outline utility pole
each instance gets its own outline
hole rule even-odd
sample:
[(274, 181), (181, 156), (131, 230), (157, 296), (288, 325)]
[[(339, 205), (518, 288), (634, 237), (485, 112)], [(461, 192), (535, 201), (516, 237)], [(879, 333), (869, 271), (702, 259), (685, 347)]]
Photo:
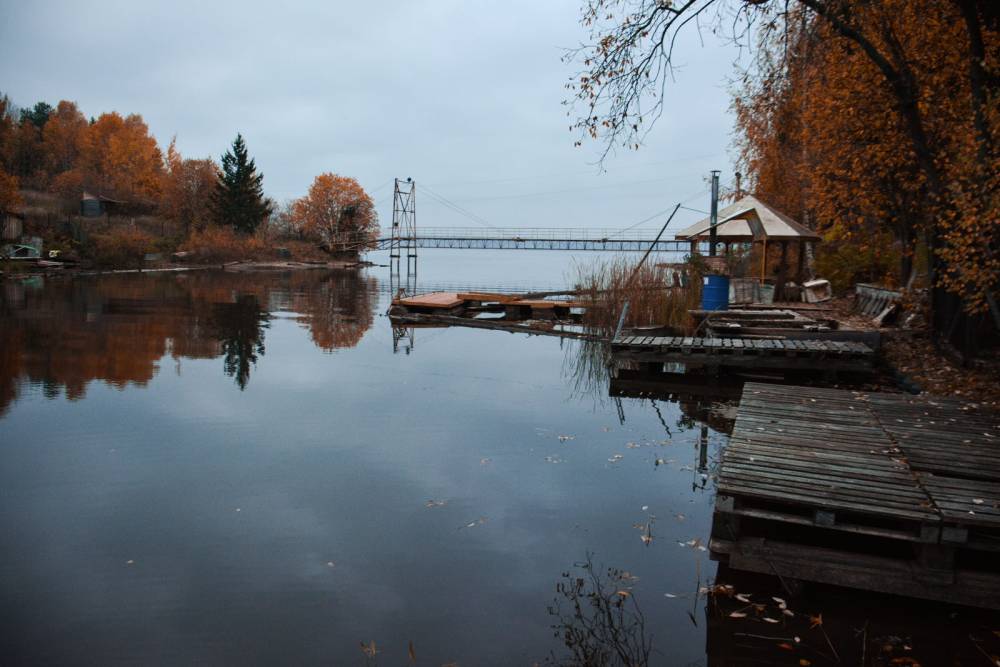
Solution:
[(716, 257), (718, 210), (719, 180), (720, 170), (713, 170), (711, 173), (711, 195), (710, 218), (710, 227), (709, 240), (710, 244), (709, 253), (710, 257)]

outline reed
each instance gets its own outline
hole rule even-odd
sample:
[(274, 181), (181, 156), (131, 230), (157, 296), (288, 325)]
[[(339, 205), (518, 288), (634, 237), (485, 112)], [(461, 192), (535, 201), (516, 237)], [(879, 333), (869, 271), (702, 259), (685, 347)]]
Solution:
[[(609, 337), (615, 330), (625, 302), (629, 302), (629, 309), (625, 322), (625, 327), (659, 326), (668, 327), (680, 333), (691, 333), (694, 329), (694, 323), (688, 311), (700, 307), (702, 268), (699, 262), (690, 260), (681, 265), (667, 265), (648, 262), (636, 271), (637, 258), (617, 256), (610, 259), (601, 259), (594, 262), (575, 266), (575, 283), (582, 296), (590, 298), (594, 305), (586, 310), (583, 323), (592, 330)], [(674, 277), (680, 269), (686, 274), (685, 286), (674, 285)]]

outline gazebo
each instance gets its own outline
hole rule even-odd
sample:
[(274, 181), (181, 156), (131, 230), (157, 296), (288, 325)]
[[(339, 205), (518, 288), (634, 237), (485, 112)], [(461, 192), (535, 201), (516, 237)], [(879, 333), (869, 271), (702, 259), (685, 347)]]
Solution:
[[(733, 243), (762, 243), (760, 277), (761, 281), (766, 277), (768, 244), (778, 242), (781, 248), (781, 265), (784, 266), (789, 242), (798, 242), (798, 259), (797, 278), (800, 282), (805, 269), (806, 245), (820, 241), (821, 237), (813, 231), (753, 196), (747, 195), (719, 211), (716, 232), (717, 243), (724, 243), (726, 253)], [(711, 224), (708, 217), (675, 234), (675, 240), (690, 241), (692, 253), (697, 252), (697, 243), (709, 241)]]

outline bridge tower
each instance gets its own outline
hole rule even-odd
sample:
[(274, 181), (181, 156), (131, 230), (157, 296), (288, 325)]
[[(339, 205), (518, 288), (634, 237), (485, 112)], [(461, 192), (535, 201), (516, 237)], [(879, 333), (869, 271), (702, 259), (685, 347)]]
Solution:
[[(413, 295), (416, 290), (417, 244), (415, 205), (415, 183), (410, 177), (404, 181), (396, 177), (394, 186), (392, 226), (390, 244), (390, 280), (393, 297), (402, 292)], [(401, 270), (401, 258), (404, 253), (407, 258), (405, 280)]]

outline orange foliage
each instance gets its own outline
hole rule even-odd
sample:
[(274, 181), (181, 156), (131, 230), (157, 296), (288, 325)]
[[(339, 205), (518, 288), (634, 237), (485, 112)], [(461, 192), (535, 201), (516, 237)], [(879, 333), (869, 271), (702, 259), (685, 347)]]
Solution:
[(74, 102), (60, 101), (55, 111), (51, 114), (42, 131), (42, 138), (46, 167), (53, 177), (75, 167), (89, 129), (89, 122), (78, 109)]
[(118, 197), (131, 201), (140, 200), (155, 201), (161, 192), (163, 169), (161, 152), (141, 116), (133, 113), (123, 118), (118, 112), (103, 113), (90, 127), (85, 136), (80, 154), (85, 186), (96, 189), (100, 194)]
[[(967, 27), (955, 3), (939, 0), (917, 3), (901, 0), (870, 3), (851, 1), (852, 19), (879, 52), (889, 54), (896, 70), (912, 78), (917, 110), (907, 112), (905, 102), (882, 68), (855, 42), (844, 38), (826, 19), (801, 10), (787, 22), (789, 33), (764, 31), (763, 66), (735, 102), (742, 139), (742, 157), (757, 193), (783, 210), (819, 228), (840, 254), (852, 246), (857, 257), (883, 258), (890, 252), (901, 258), (897, 280), (908, 280), (918, 248), (931, 248), (934, 255), (923, 262), (938, 267), (937, 283), (962, 296), (969, 311), (985, 311), (989, 293), (997, 288), (1000, 265), (1000, 154), (995, 148), (1000, 135), (1000, 91), (993, 90), (984, 111), (984, 127), (978, 128), (971, 81)], [(1000, 35), (982, 24), (987, 71), (994, 79), (1000, 71)], [(884, 245), (887, 233), (895, 240), (895, 249)]]
[(370, 247), (378, 232), (377, 214), (371, 198), (354, 178), (339, 176), (332, 173), (324, 173), (316, 177), (306, 196), (295, 201), (292, 206), (292, 221), (308, 235), (320, 240), (333, 250), (358, 249)]
[(21, 204), (22, 200), (18, 190), (19, 186), (17, 177), (7, 173), (0, 166), (0, 212), (7, 211)]
[(96, 264), (100, 266), (119, 268), (138, 268), (144, 265), (144, 255), (154, 249), (154, 239), (147, 234), (130, 226), (126, 226), (101, 234), (91, 234), (90, 241), (93, 246), (91, 253)]
[(255, 259), (260, 257), (267, 251), (267, 243), (261, 235), (249, 235), (237, 233), (233, 228), (210, 225), (202, 229), (196, 229), (191, 232), (188, 238), (180, 247), (181, 251), (193, 252), (202, 260), (210, 262), (225, 262), (249, 259)]
[(175, 137), (169, 145), (165, 162), (166, 168), (160, 205), (160, 210), (166, 217), (181, 222), (186, 230), (203, 228), (209, 220), (211, 196), (217, 185), (219, 169), (212, 159), (184, 159), (177, 150)]

